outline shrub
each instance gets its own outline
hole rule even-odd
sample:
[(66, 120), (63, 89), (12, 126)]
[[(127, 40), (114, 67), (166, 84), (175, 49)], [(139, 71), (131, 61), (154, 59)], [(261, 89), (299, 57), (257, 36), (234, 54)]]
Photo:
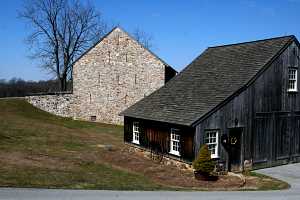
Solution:
[(193, 166), (195, 170), (200, 172), (209, 174), (213, 171), (215, 166), (215, 162), (211, 159), (211, 156), (207, 145), (205, 143), (200, 149), (197, 157), (193, 162)]

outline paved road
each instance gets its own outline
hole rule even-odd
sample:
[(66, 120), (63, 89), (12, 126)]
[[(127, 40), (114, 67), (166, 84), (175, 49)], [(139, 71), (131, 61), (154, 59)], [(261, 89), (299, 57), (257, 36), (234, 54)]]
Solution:
[(4, 188), (0, 189), (0, 200), (96, 200), (101, 199), (124, 200), (166, 200), (192, 200), (196, 199), (215, 200), (255, 200), (275, 200), (279, 199), (296, 200), (300, 200), (300, 162), (299, 164), (287, 165), (268, 169), (258, 170), (258, 172), (269, 175), (286, 181), (290, 183), (292, 187), (288, 190), (279, 191), (241, 192), (148, 192), (106, 191), (84, 190), (58, 190), (36, 189), (16, 189)]

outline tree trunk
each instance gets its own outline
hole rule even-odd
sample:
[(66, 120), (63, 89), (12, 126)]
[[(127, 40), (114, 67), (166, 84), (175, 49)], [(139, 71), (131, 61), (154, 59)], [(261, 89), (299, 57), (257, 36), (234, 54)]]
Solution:
[(62, 92), (67, 90), (66, 84), (67, 85), (66, 81), (66, 77), (62, 77), (61, 79), (60, 77), (60, 91), (62, 91)]

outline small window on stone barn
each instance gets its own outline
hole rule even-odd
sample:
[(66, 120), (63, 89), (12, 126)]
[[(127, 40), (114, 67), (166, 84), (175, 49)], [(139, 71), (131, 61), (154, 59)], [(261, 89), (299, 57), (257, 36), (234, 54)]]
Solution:
[(96, 116), (90, 116), (90, 121), (96, 121)]
[(98, 74), (98, 83), (100, 86), (100, 80), (101, 76), (100, 75), (100, 71)]
[(121, 45), (120, 44), (120, 35), (118, 33), (115, 38), (117, 46)]
[(134, 62), (135, 56), (136, 55), (132, 52), (127, 52), (126, 55), (126, 62), (130, 62), (130, 63)]
[(124, 45), (126, 46), (130, 45), (129, 44), (130, 39), (128, 38), (127, 37)]
[(117, 75), (117, 82), (120, 86), (121, 82), (120, 75)]
[(111, 61), (111, 53), (112, 52), (108, 51), (108, 61), (109, 65)]

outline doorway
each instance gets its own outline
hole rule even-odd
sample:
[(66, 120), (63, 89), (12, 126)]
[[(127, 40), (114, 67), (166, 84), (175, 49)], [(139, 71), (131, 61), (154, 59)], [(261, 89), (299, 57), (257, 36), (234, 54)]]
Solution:
[(228, 171), (241, 171), (242, 161), (242, 137), (243, 129), (241, 128), (231, 128), (229, 129), (228, 142), (229, 142), (228, 149)]

